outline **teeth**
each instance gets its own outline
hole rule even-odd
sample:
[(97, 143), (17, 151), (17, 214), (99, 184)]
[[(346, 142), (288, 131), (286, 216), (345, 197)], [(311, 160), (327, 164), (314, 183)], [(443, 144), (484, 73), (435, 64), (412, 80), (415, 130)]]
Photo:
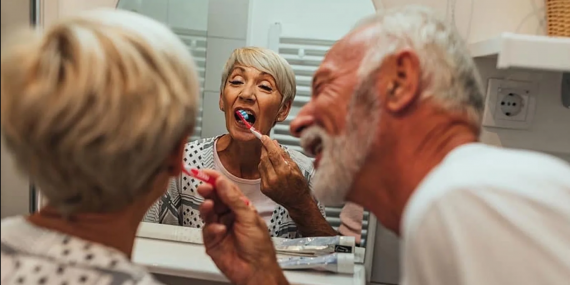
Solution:
[(254, 115), (253, 112), (244, 110), (239, 110), (240, 113), (245, 116), (248, 115)]

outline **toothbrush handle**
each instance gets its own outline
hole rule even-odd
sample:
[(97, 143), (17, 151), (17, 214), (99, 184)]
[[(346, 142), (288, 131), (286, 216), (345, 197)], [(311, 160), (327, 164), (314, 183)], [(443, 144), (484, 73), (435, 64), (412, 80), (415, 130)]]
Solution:
[(251, 127), (250, 130), (254, 136), (256, 136), (260, 141), (262, 138), (261, 132), (260, 134), (255, 128)]

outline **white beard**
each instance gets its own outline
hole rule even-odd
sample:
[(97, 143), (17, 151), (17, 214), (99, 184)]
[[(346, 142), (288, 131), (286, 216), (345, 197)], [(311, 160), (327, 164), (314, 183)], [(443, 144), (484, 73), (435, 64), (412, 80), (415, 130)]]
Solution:
[(380, 115), (380, 103), (372, 82), (365, 81), (352, 96), (347, 112), (345, 133), (335, 137), (329, 136), (324, 129), (317, 126), (313, 126), (302, 132), (301, 143), (305, 148), (307, 142), (313, 141), (317, 138), (321, 140), (323, 148), (318, 170), (315, 175), (312, 189), (317, 199), (327, 206), (340, 206), (345, 203), (347, 195), (351, 191), (355, 176), (362, 169), (371, 150), (372, 144), (376, 138), (377, 131)]

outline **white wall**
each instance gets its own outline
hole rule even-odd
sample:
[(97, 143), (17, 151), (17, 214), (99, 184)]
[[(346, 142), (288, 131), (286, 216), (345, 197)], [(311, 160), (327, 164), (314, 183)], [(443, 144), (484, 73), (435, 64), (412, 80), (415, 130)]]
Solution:
[(40, 22), (44, 27), (49, 25), (59, 18), (71, 15), (80, 11), (85, 10), (101, 7), (105, 7), (112, 8), (116, 7), (118, 0), (91, 0), (87, 1), (69, 0), (39, 0), (41, 4)]
[(208, 0), (119, 0), (118, 7), (121, 9), (135, 11), (151, 17), (172, 27), (190, 29), (195, 30), (206, 31), (208, 22)]
[[(381, 2), (385, 8), (403, 5), (412, 4), (420, 4), (432, 7), (444, 15), (450, 20), (454, 16), (456, 26), (459, 32), (470, 42), (485, 40), (496, 36), (503, 32), (512, 32), (528, 34), (544, 34), (544, 25), (541, 25), (541, 20), (544, 16), (544, 0), (375, 0), (375, 2)], [(451, 8), (455, 2), (454, 9)]]
[[(13, 159), (5, 147), (4, 140), (1, 141), (1, 206), (1, 219), (9, 216), (28, 213), (29, 207), (29, 186), (28, 179), (22, 175), (16, 170)], [(30, 25), (30, 2), (21, 0), (1, 0), (1, 29), (2, 41), (6, 33), (16, 28)]]
[[(267, 40), (269, 25), (279, 21), (282, 25), (282, 32), (283, 36), (334, 40), (338, 39), (348, 32), (361, 18), (374, 13), (373, 0), (253, 0), (248, 38), (248, 45), (267, 46)], [(544, 23), (540, 23), (544, 13), (544, 0), (374, 0), (378, 6), (387, 8), (411, 4), (420, 4), (434, 8), (451, 21), (452, 17), (459, 32), (470, 42), (480, 41), (494, 37), (503, 32), (515, 32), (529, 34), (544, 34)]]
[(250, 25), (248, 37), (248, 45), (263, 46), (267, 46), (269, 25), (278, 22), (282, 24), (282, 35), (288, 37), (315, 38), (315, 39), (338, 40), (349, 31), (356, 24), (358, 20), (366, 16), (374, 13), (374, 6), (370, 0), (253, 0), (250, 19)]

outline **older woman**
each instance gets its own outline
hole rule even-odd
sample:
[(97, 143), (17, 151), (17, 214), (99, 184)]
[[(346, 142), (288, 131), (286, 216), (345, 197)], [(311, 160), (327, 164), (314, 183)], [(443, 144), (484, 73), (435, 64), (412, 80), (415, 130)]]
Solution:
[[(225, 117), (228, 134), (189, 143), (184, 148), (184, 162), (187, 167), (216, 169), (239, 186), (240, 190), (248, 197), (267, 224), (273, 237), (323, 236), (336, 234), (324, 217), (324, 208), (313, 198), (310, 188), (313, 171), (312, 161), (301, 153), (280, 146), (266, 136), (275, 124), (286, 119), (296, 92), (295, 76), (291, 67), (280, 55), (268, 49), (253, 47), (247, 47), (234, 50), (224, 68), (221, 81), (219, 107)], [(146, 215), (145, 221), (201, 228), (204, 224), (197, 210), (204, 199), (197, 194), (196, 189), (200, 182), (184, 174), (171, 181), (167, 194)], [(264, 135), (262, 140), (257, 139), (240, 120), (234, 112), (244, 109), (249, 115), (249, 122)]]
[(179, 175), (185, 142), (194, 125), (199, 85), (193, 60), (182, 43), (167, 27), (146, 17), (126, 11), (99, 10), (60, 22), (41, 34), (33, 33), (18, 37), (8, 49), (2, 48), (1, 75), (1, 125), (6, 142), (17, 163), (37, 184), (48, 201), (47, 206), (31, 216), (3, 219), (1, 226), (1, 284), (157, 284), (149, 273), (131, 263), (130, 258), (137, 228), (150, 206), (164, 194), (170, 178)]

